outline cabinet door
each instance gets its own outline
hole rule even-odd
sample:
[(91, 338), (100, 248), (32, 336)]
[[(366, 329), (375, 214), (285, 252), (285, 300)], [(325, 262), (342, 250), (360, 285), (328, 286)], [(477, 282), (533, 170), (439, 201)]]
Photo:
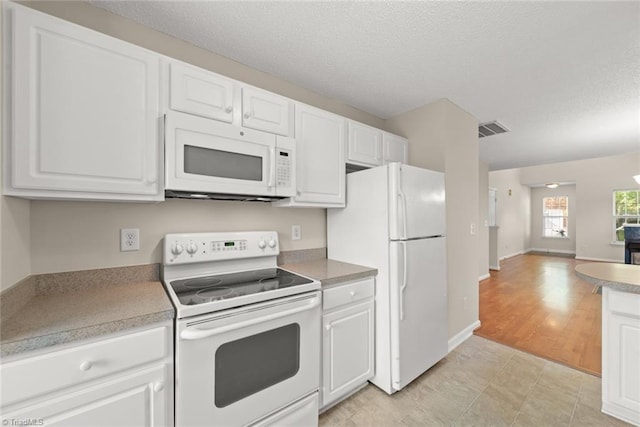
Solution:
[(140, 200), (161, 200), (163, 196), (160, 167), (163, 161), (159, 133), (161, 122), (159, 112), (159, 55), (111, 37), (12, 3), (5, 9), (11, 21), (11, 119), (10, 152), (6, 157), (10, 171), (6, 194), (40, 197)]
[(253, 129), (260, 130), (285, 136), (292, 135), (291, 126), (293, 123), (293, 103), (286, 98), (264, 91), (251, 87), (242, 87), (242, 126)]
[(355, 122), (350, 121), (348, 125), (349, 127), (347, 162), (368, 166), (377, 166), (382, 164), (382, 131), (378, 129)]
[(374, 375), (374, 358), (373, 354), (374, 336), (373, 301), (369, 301), (323, 315), (323, 358), (322, 407), (326, 406), (363, 384)]
[(170, 98), (169, 103), (172, 110), (179, 111), (230, 123), (233, 119), (235, 82), (224, 77), (208, 71), (177, 62), (171, 62), (170, 67)]
[(297, 172), (297, 195), (294, 202), (309, 202), (317, 206), (332, 207), (343, 207), (345, 203), (345, 118), (309, 106), (297, 104), (296, 109)]
[(408, 140), (399, 136), (384, 132), (383, 135), (383, 141), (384, 163), (399, 162), (406, 164), (408, 163)]
[(3, 420), (18, 419), (42, 420), (42, 425), (83, 427), (88, 426), (164, 426), (173, 425), (171, 379), (170, 365), (159, 365), (128, 375), (122, 375), (89, 387), (79, 389), (14, 410), (3, 411)]
[(602, 374), (603, 400), (603, 411), (636, 425), (640, 419), (640, 295), (629, 293), (621, 292), (605, 287), (603, 295), (603, 335), (602, 339), (603, 353), (603, 370)]

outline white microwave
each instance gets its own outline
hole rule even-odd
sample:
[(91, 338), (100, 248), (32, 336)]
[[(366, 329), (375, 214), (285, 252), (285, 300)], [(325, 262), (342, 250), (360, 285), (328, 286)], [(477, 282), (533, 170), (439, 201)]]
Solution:
[(165, 117), (165, 197), (194, 198), (203, 198), (265, 201), (295, 196), (295, 140), (289, 138), (177, 112), (168, 112)]

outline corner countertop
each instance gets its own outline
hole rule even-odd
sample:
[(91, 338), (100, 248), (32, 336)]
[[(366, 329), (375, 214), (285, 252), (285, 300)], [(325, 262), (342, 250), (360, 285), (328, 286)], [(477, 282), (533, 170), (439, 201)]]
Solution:
[(21, 353), (122, 331), (137, 327), (169, 320), (175, 318), (175, 311), (167, 295), (161, 282), (148, 280), (134, 283), (112, 284), (105, 286), (90, 286), (70, 292), (33, 293), (15, 313), (3, 317), (0, 329), (0, 356), (4, 357)]
[(588, 263), (580, 264), (575, 267), (576, 274), (581, 278), (591, 283), (602, 286), (625, 292), (640, 294), (640, 265), (623, 264), (599, 262)]
[(377, 269), (343, 262), (329, 259), (318, 259), (301, 262), (284, 264), (279, 267), (320, 281), (323, 288), (329, 287), (344, 282), (361, 279), (377, 275)]

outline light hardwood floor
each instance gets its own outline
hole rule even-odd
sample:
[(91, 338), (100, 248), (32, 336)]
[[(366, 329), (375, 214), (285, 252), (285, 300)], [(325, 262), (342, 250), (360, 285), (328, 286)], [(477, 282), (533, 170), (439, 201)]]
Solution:
[(501, 271), (491, 271), (491, 277), (479, 283), (481, 327), (474, 334), (595, 375), (601, 376), (601, 295), (594, 292), (594, 286), (580, 279), (575, 275), (574, 268), (580, 262), (572, 258), (534, 254), (524, 254), (501, 261)]

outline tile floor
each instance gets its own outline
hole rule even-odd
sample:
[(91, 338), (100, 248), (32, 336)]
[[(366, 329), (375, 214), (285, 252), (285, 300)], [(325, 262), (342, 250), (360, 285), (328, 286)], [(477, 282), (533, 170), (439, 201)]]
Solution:
[(477, 336), (472, 336), (436, 365), (401, 391), (390, 396), (372, 385), (368, 385), (363, 389), (321, 415), (320, 426), (536, 426), (624, 426), (628, 424), (600, 412), (600, 378), (528, 354)]

